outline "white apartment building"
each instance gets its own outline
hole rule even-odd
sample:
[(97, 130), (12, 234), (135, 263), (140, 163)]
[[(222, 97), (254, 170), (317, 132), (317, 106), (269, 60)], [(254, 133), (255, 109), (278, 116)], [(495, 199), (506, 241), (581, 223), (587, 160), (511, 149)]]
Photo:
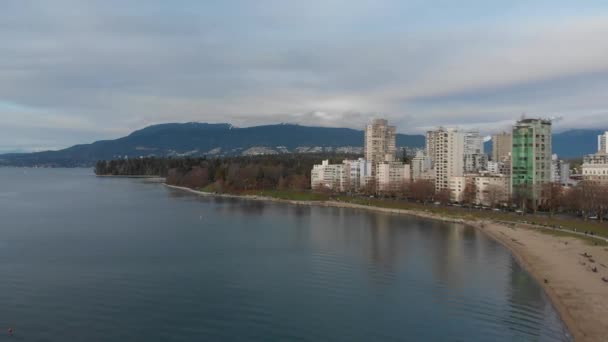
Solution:
[(486, 168), (487, 172), (491, 174), (500, 174), (501, 164), (503, 163), (499, 162), (493, 161), (488, 161)]
[[(510, 197), (509, 188), (510, 190), (510, 180), (508, 176), (495, 174), (483, 173), (481, 174), (469, 174), (462, 176), (458, 176), (450, 177), (449, 183), (450, 199), (453, 202), (463, 202), (465, 199), (465, 191), (469, 191), (474, 191), (474, 203), (478, 205), (491, 206), (507, 203)], [(467, 185), (471, 187), (467, 190)]]
[(329, 160), (323, 160), (321, 164), (314, 165), (311, 171), (311, 187), (316, 190), (325, 188), (330, 190), (342, 192), (347, 190), (348, 186), (347, 168), (345, 164), (329, 164)]
[(365, 129), (364, 152), (364, 156), (367, 161), (371, 163), (372, 167), (372, 173), (375, 174), (376, 165), (386, 160), (393, 161), (396, 150), (396, 126), (389, 126), (387, 120), (381, 119), (376, 119), (367, 125)]
[(551, 182), (559, 183), (565, 185), (570, 182), (570, 164), (558, 158), (557, 154), (553, 154), (551, 161)]
[(464, 173), (472, 173), (481, 171), (485, 170), (488, 159), (487, 155), (484, 152), (484, 148), (483, 139), (478, 131), (467, 131), (463, 132), (464, 138)]
[(484, 150), (483, 139), (478, 131), (463, 131), (464, 139), (464, 155), (480, 154), (484, 154)]
[(474, 182), (476, 194), (476, 204), (487, 206), (494, 206), (507, 203), (510, 198), (510, 177), (499, 175), (482, 174), (474, 177)]
[(608, 184), (608, 154), (604, 153), (599, 153), (585, 156), (582, 167), (583, 180), (598, 182), (602, 184)]
[(470, 182), (471, 178), (470, 177), (460, 176), (453, 176), (449, 178), (449, 182), (450, 200), (452, 202), (463, 202), (464, 197), (464, 193), (468, 179)]
[(598, 136), (598, 153), (604, 153), (608, 154), (608, 131), (605, 132), (605, 133)]
[(466, 154), (465, 152), (464, 159), (464, 173), (474, 173), (487, 170), (488, 156), (485, 154)]
[(377, 164), (376, 176), (377, 188), (379, 192), (390, 192), (402, 190), (404, 185), (410, 182), (410, 165), (399, 162), (393, 162), (388, 161)]
[(433, 147), (430, 151), (434, 154), (431, 155), (435, 177), (435, 187), (437, 192), (445, 189), (449, 189), (449, 177), (462, 176), (464, 172), (464, 134), (453, 128), (440, 128), (439, 130), (427, 132), (427, 149), (429, 142), (429, 137), (432, 141)]
[(511, 163), (510, 156), (505, 157), (502, 161), (488, 161), (486, 168), (487, 173), (494, 174), (510, 175), (511, 169)]
[(510, 156), (512, 151), (512, 133), (503, 132), (502, 133), (496, 134), (492, 136), (492, 161), (502, 161), (506, 158)]
[(360, 158), (356, 160), (344, 160), (343, 163), (345, 166), (347, 175), (347, 183), (346, 190), (354, 192), (358, 191), (366, 185), (368, 180), (372, 177), (371, 164), (363, 158)]
[(413, 181), (427, 178), (430, 173), (431, 167), (431, 158), (424, 153), (426, 152), (421, 151), (417, 151), (416, 155), (411, 161), (411, 177)]

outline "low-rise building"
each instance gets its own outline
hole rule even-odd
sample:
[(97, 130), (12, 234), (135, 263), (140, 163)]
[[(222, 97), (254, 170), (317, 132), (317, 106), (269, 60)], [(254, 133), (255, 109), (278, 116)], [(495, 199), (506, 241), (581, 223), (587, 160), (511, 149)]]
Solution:
[(347, 174), (347, 168), (345, 164), (329, 164), (329, 160), (323, 160), (321, 164), (314, 165), (311, 171), (311, 185), (312, 189), (319, 190), (324, 189), (341, 192), (346, 191), (348, 187), (347, 184), (348, 179)]
[(394, 192), (403, 190), (404, 185), (410, 182), (410, 165), (400, 162), (386, 161), (378, 164), (376, 167), (376, 178), (377, 190), (380, 192)]
[(492, 207), (508, 203), (510, 196), (510, 177), (502, 175), (481, 174), (474, 176), (474, 183), (476, 195), (475, 200), (476, 204)]
[(608, 184), (608, 154), (604, 153), (595, 153), (597, 154), (588, 155), (584, 157), (582, 168), (582, 172), (583, 180), (597, 182), (603, 184)]
[(478, 174), (467, 174), (463, 176), (454, 176), (449, 179), (450, 200), (453, 202), (473, 202), (474, 204), (486, 206), (495, 206), (509, 202), (510, 196), (510, 180), (508, 176), (497, 174), (492, 174), (486, 172)]
[(449, 182), (450, 202), (455, 202), (462, 203), (465, 199), (464, 193), (465, 193), (467, 182), (471, 182), (472, 178), (467, 176), (453, 176), (449, 178)]

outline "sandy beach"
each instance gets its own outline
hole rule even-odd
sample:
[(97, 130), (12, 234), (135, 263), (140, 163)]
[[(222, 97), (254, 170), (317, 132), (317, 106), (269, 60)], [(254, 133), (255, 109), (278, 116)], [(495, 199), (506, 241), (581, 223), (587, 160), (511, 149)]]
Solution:
[(172, 188), (188, 191), (203, 196), (215, 196), (279, 202), (297, 205), (306, 205), (342, 207), (397, 214), (411, 215), (425, 218), (466, 224), (474, 227), (486, 233), (509, 249), (520, 263), (542, 286), (575, 340), (587, 342), (608, 341), (608, 283), (601, 278), (608, 279), (608, 248), (601, 246), (594, 246), (583, 240), (573, 237), (548, 234), (539, 227), (521, 224), (508, 224), (489, 221), (467, 221), (448, 218), (421, 211), (382, 208), (334, 201), (294, 201), (258, 196), (244, 196), (206, 193), (183, 187), (165, 185)]

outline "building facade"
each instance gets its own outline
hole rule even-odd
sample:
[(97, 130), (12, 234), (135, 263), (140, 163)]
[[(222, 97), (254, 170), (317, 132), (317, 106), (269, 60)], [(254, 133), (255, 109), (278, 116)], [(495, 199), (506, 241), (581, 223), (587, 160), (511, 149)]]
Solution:
[(311, 171), (311, 188), (317, 190), (329, 190), (341, 192), (346, 191), (347, 187), (347, 168), (345, 164), (329, 164), (329, 160), (323, 160), (321, 164), (314, 165)]
[(464, 159), (464, 173), (475, 173), (487, 170), (488, 162), (488, 156), (485, 154), (466, 154), (465, 152)]
[(608, 154), (604, 153), (595, 153), (597, 154), (589, 155), (585, 156), (582, 167), (582, 172), (583, 180), (597, 182), (603, 185), (608, 185)]
[(511, 189), (511, 193), (521, 195), (538, 204), (542, 201), (542, 185), (551, 182), (552, 130), (551, 121), (542, 119), (521, 119), (513, 128), (512, 140), (511, 169), (512, 180)]
[(433, 166), (435, 177), (435, 188), (437, 192), (444, 190), (449, 189), (449, 177), (462, 176), (464, 173), (464, 134), (453, 128), (441, 128), (435, 131), (428, 132), (427, 136), (431, 135), (433, 140), (434, 148), (434, 155), (431, 156), (433, 162)]
[(426, 155), (424, 151), (418, 151), (415, 156), (411, 161), (411, 177), (413, 181), (425, 178), (425, 175), (428, 175), (431, 168), (431, 158)]
[(403, 190), (405, 185), (410, 182), (410, 165), (399, 162), (389, 162), (388, 161), (377, 164), (376, 177), (377, 190), (380, 192), (398, 192)]
[(343, 163), (345, 165), (347, 176), (346, 187), (346, 191), (355, 192), (360, 191), (367, 183), (372, 176), (371, 167), (371, 163), (367, 162), (364, 158), (360, 158), (356, 160), (344, 160)]
[(365, 127), (364, 153), (364, 157), (372, 166), (372, 173), (375, 174), (377, 164), (386, 161), (393, 161), (396, 150), (396, 126), (389, 126), (387, 120), (381, 119), (375, 119)]
[(507, 204), (510, 198), (510, 180), (508, 176), (496, 174), (482, 173), (477, 174), (466, 174), (462, 176), (458, 176), (450, 177), (449, 183), (450, 197), (451, 201), (460, 203), (470, 201), (478, 205), (492, 207)]
[(489, 207), (495, 207), (495, 206), (507, 204), (510, 199), (510, 177), (503, 175), (498, 175), (482, 174), (474, 177), (474, 182), (476, 195), (475, 198), (476, 204)]
[(465, 199), (464, 193), (467, 187), (467, 183), (472, 181), (472, 177), (462, 176), (451, 176), (449, 180), (450, 202), (455, 202), (462, 203)]
[(558, 158), (557, 154), (553, 154), (551, 162), (551, 182), (558, 183), (563, 185), (567, 185), (570, 181), (570, 164)]
[(502, 161), (510, 155), (512, 151), (512, 133), (503, 132), (502, 133), (496, 134), (492, 136), (492, 161)]
[(608, 131), (606, 131), (606, 132), (598, 136), (598, 153), (604, 153), (608, 154)]

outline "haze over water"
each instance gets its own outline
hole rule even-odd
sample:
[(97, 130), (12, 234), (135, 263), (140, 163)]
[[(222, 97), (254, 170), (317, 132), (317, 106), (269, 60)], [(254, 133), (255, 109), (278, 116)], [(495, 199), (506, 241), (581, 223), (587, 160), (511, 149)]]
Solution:
[[(0, 169), (0, 341), (356, 341), (569, 341), (564, 325), (538, 284), (522, 269), (504, 247), (472, 228), (406, 217), (345, 209), (297, 206), (232, 199), (204, 198), (138, 179), (95, 178), (91, 170)], [(15, 326), (16, 334), (9, 338), (4, 331)]]

